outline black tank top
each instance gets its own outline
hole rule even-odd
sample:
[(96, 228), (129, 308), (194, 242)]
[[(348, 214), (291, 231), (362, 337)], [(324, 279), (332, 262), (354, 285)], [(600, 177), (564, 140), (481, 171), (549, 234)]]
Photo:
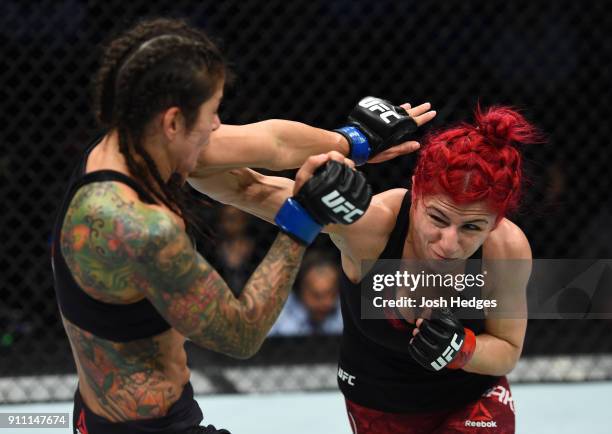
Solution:
[[(470, 373), (461, 370), (444, 369), (438, 372), (428, 371), (413, 360), (407, 350), (414, 325), (403, 320), (401, 326), (388, 320), (361, 320), (361, 288), (359, 283), (353, 284), (343, 272), (341, 280), (341, 304), (344, 328), (341, 344), (338, 378), (339, 387), (347, 399), (363, 406), (387, 412), (402, 413), (435, 410), (451, 409), (475, 400), (500, 378)], [(403, 249), (409, 226), (410, 195), (407, 191), (402, 203), (395, 226), (379, 259), (401, 259)], [(478, 334), (484, 330), (484, 321), (480, 319), (462, 320), (463, 325)], [(481, 249), (470, 260), (481, 256)], [(367, 274), (376, 273), (376, 267)]]
[(81, 161), (70, 178), (69, 185), (56, 220), (52, 238), (52, 250), (51, 254), (55, 289), (58, 304), (63, 316), (78, 327), (104, 339), (117, 342), (125, 342), (150, 337), (166, 331), (171, 327), (156, 310), (150, 302), (146, 299), (131, 304), (116, 304), (102, 302), (93, 298), (83, 291), (72, 275), (61, 252), (60, 243), (61, 228), (68, 208), (75, 194), (82, 186), (95, 182), (111, 181), (124, 183), (136, 191), (143, 202), (148, 203), (156, 203), (151, 195), (139, 184), (131, 178), (119, 172), (108, 170), (101, 170), (85, 174), (87, 158), (99, 140), (90, 145)]

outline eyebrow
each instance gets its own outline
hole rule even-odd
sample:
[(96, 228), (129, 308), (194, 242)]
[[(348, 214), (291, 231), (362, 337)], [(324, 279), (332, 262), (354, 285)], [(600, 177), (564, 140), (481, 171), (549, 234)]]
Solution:
[[(482, 223), (488, 224), (488, 220), (480, 218), (481, 219), (475, 219), (468, 221), (462, 223), (465, 224), (470, 224), (480, 222), (484, 222)], [(426, 207), (436, 211), (440, 214), (446, 219), (448, 220), (449, 219), (443, 211), (434, 206), (428, 206)]]

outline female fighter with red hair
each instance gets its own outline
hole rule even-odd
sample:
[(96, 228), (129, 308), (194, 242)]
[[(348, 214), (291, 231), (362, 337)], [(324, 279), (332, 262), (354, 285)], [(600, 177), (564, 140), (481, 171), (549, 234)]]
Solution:
[[(519, 259), (530, 265), (531, 253), (529, 242), (520, 228), (505, 217), (519, 206), (523, 176), (519, 145), (537, 141), (538, 135), (534, 127), (512, 108), (492, 107), (486, 110), (476, 109), (474, 125), (465, 123), (430, 136), (423, 147), (412, 180), (412, 189), (392, 189), (374, 196), (370, 207), (358, 222), (350, 226), (331, 225), (324, 229), (341, 252), (343, 275), (341, 298), (344, 327), (339, 362), (338, 383), (345, 397), (351, 428), (357, 434), (474, 432), (484, 428), (499, 433), (513, 433), (515, 424), (514, 407), (506, 375), (514, 368), (520, 356), (526, 329), (526, 317), (459, 320), (451, 309), (434, 308), (427, 319), (419, 317), (415, 323), (401, 319), (365, 320), (361, 318), (361, 281), (371, 277), (372, 269), (362, 269), (362, 260), (389, 259), (414, 259), (429, 263), (434, 270), (438, 265), (448, 266), (470, 258), (481, 258), (483, 267), (500, 260)], [(241, 169), (204, 179), (191, 180), (195, 187), (217, 199), (270, 221), (281, 203), (291, 195), (293, 180), (264, 176), (249, 169)], [(523, 303), (531, 268), (528, 264), (522, 268), (491, 266), (481, 296), (494, 300), (501, 289), (511, 292), (519, 306)], [(452, 341), (457, 347), (452, 359), (446, 351)]]

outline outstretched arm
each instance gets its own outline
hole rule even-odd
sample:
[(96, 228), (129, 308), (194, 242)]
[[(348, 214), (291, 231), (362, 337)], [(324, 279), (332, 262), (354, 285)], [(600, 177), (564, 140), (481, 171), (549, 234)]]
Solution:
[(289, 178), (273, 176), (266, 176), (254, 170), (245, 168), (221, 172), (204, 178), (190, 178), (189, 183), (197, 190), (215, 200), (222, 203), (234, 206), (248, 213), (256, 216), (274, 225), (274, 217), (277, 211), (287, 198), (291, 196), (295, 182)]
[(348, 155), (348, 142), (339, 134), (334, 132), (312, 127), (302, 123), (285, 120), (274, 119), (240, 126), (232, 125), (223, 125), (211, 135), (210, 141), (201, 152), (196, 171), (189, 176), (196, 178), (220, 171), (242, 167), (257, 167), (272, 170), (281, 170), (297, 168), (311, 155), (324, 153), (330, 151), (337, 151), (343, 155)]
[[(361, 260), (376, 258), (382, 250), (395, 223), (403, 197), (406, 193), (406, 189), (392, 189), (374, 196), (368, 209), (360, 220), (349, 226), (341, 225), (326, 225), (322, 231), (329, 234), (331, 239), (342, 254), (343, 267), (350, 280), (358, 281), (361, 276)], [(295, 182), (285, 177), (266, 176), (253, 170), (243, 168), (220, 173), (206, 178), (190, 180), (191, 185), (201, 192), (222, 203), (229, 204), (269, 222), (274, 224), (274, 215), (280, 206), (292, 193)]]
[[(299, 167), (309, 156), (332, 151), (336, 151), (345, 156), (349, 154), (349, 144), (341, 134), (334, 132), (312, 127), (302, 123), (285, 120), (274, 119), (240, 126), (232, 125), (223, 125), (211, 135), (210, 141), (201, 152), (196, 170), (190, 174), (190, 178), (202, 178), (221, 171), (244, 167), (263, 168), (276, 171)], [(415, 151), (420, 145), (414, 141), (406, 141), (380, 153), (370, 160), (371, 163), (379, 163)], [(435, 117), (436, 112), (431, 110), (430, 104), (426, 103), (413, 108), (408, 104), (401, 105), (414, 120), (419, 127)]]

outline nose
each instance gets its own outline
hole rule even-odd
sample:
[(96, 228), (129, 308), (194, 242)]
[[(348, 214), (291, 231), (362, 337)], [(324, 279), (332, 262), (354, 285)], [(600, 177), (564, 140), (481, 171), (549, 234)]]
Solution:
[(450, 226), (443, 229), (441, 235), (439, 242), (440, 254), (447, 258), (457, 258), (460, 251), (460, 247), (458, 234), (456, 228)]
[(213, 131), (217, 130), (221, 125), (220, 117), (217, 115), (216, 114), (213, 120), (212, 128), (212, 132)]

